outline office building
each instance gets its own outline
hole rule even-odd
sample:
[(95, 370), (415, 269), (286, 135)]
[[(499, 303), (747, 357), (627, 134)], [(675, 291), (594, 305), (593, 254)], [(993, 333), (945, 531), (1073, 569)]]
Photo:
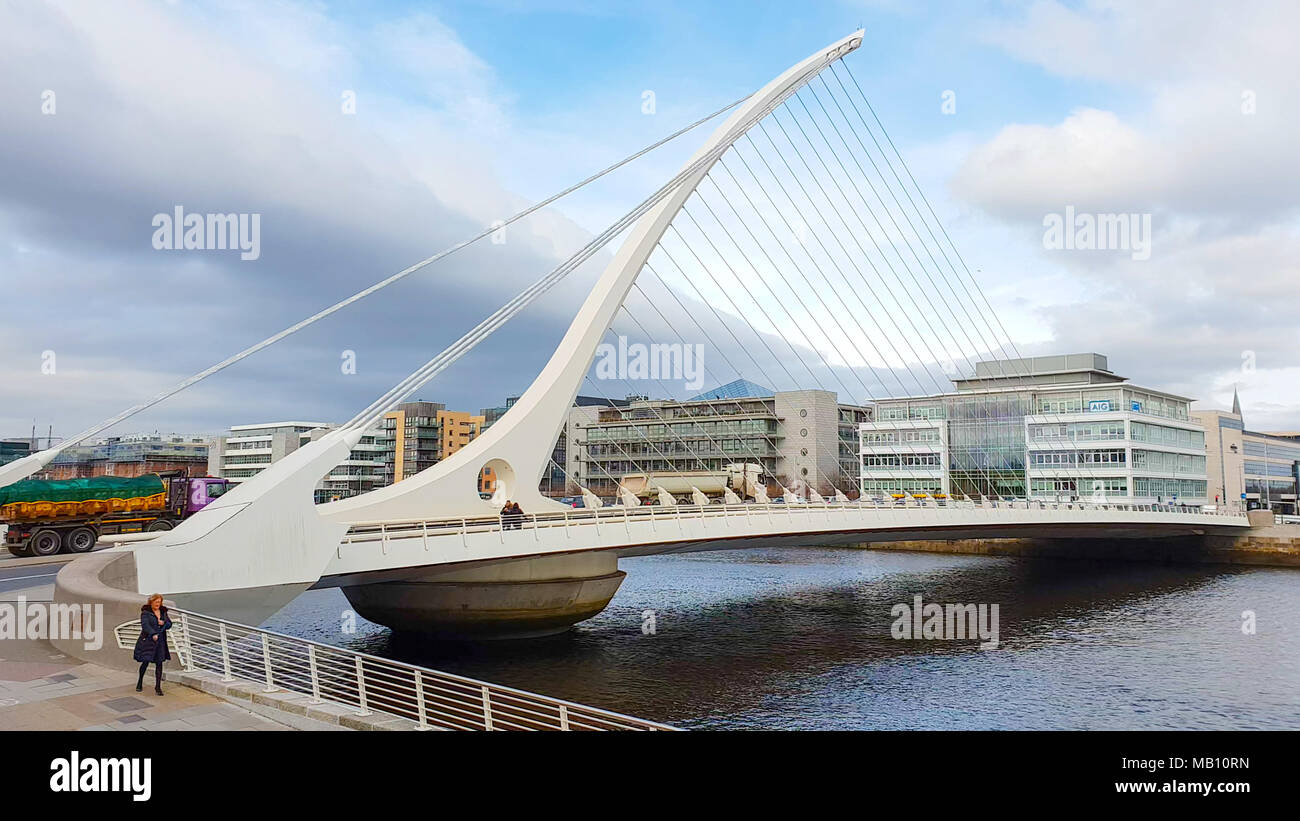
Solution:
[[(484, 416), (458, 411), (448, 411), (443, 403), (420, 401), (404, 403), (386, 414), (380, 424), (380, 441), (387, 485), (400, 481), (426, 469), (461, 449), (480, 434), (484, 425)], [(495, 479), (485, 474), (480, 476), (480, 492), (491, 492), (495, 487)]]
[(180, 470), (191, 476), (201, 476), (207, 472), (209, 457), (209, 444), (206, 436), (189, 434), (136, 433), (102, 438), (92, 443), (73, 446), (59, 453), (37, 476), (48, 479), (69, 479), (99, 476), (135, 477), (145, 474)]
[(1232, 411), (1210, 410), (1193, 411), (1192, 416), (1205, 428), (1207, 444), (1207, 466), (1210, 501), (1234, 507), (1243, 506), (1249, 509), (1268, 509), (1278, 513), (1293, 515), (1297, 513), (1297, 489), (1300, 484), (1300, 436), (1291, 432), (1273, 433), (1249, 431), (1245, 427), (1239, 399), (1235, 394)]
[(1189, 398), (1135, 385), (1110, 371), (1106, 356), (1089, 353), (978, 362), (972, 377), (954, 379), (952, 393), (884, 400), (876, 403), (875, 420), (861, 425), (861, 489), (864, 495), (939, 493), (958, 496), (986, 496), (1058, 500), (1079, 497), (1203, 504), (1207, 502), (1206, 431), (1191, 415)]
[(852, 492), (858, 475), (857, 425), (872, 418), (872, 408), (840, 403), (835, 392), (816, 390), (774, 391), (740, 380), (684, 401), (637, 398), (625, 406), (599, 409), (594, 418), (575, 425), (569, 434), (576, 446), (569, 460), (570, 479), (602, 496), (613, 496), (622, 475), (649, 472), (719, 471), (731, 463), (756, 463), (762, 466), (762, 476), (774, 496), (783, 493), (783, 488), (805, 497), (811, 488), (828, 497), (838, 489)]

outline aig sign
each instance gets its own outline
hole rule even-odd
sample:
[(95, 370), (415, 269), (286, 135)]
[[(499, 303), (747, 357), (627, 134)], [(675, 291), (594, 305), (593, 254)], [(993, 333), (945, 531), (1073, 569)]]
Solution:
[(1088, 412), (1107, 412), (1112, 410), (1112, 404), (1110, 400), (1090, 400), (1088, 404)]

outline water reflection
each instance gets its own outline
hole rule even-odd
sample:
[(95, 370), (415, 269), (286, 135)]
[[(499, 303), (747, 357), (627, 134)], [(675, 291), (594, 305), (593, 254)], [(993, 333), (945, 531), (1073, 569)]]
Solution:
[[(562, 636), (544, 640), (467, 645), (432, 644), (361, 621), (354, 635), (339, 632), (346, 600), (334, 589), (306, 593), (267, 624), (273, 629), (687, 727), (708, 728), (1290, 728), (1300, 725), (1300, 574), (1293, 570), (1157, 565), (896, 553), (810, 547), (645, 557), (621, 562), (629, 576), (606, 612)], [(975, 641), (897, 641), (890, 637), (890, 608), (920, 593), (927, 602), (1000, 604), (1000, 650), (980, 652)], [(1257, 635), (1241, 634), (1243, 610), (1257, 612)], [(656, 633), (645, 636), (642, 629), (644, 611), (654, 611)]]

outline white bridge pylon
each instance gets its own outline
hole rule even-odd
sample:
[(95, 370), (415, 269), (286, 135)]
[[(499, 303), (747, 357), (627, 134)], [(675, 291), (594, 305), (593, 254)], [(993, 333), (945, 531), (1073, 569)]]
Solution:
[(643, 214), (583, 304), (549, 362), (508, 414), (474, 441), (432, 467), (401, 482), (356, 497), (316, 507), (311, 494), (317, 480), (345, 458), (363, 433), (359, 428), (342, 429), (310, 443), (243, 484), (169, 532), (135, 550), (139, 590), (164, 590), (173, 595), (283, 587), (288, 596), (319, 579), (351, 524), (364, 522), (485, 516), (496, 512), (496, 505), (478, 497), (478, 476), (484, 467), (491, 468), (505, 495), (531, 513), (562, 510), (564, 506), (542, 495), (537, 487), (560, 431), (602, 339), (636, 279), (672, 221), (720, 155), (771, 110), (833, 63), (861, 46), (864, 31), (858, 30), (790, 67), (739, 106), (683, 167), (681, 182)]
[[(585, 301), (545, 368), (500, 421), (459, 451), (417, 475), (384, 488), (319, 507), (323, 516), (332, 521), (354, 522), (485, 515), (496, 512), (500, 505), (480, 499), (478, 479), (481, 468), (489, 466), (505, 490), (498, 496), (519, 502), (529, 512), (560, 510), (564, 506), (540, 493), (539, 482), (597, 349), (637, 277), (677, 213), (712, 166), (712, 161), (699, 167), (670, 194), (640, 219)], [(684, 165), (684, 170), (716, 150), (733, 144), (753, 123), (753, 115), (795, 91), (832, 62), (860, 46), (863, 34), (860, 30), (822, 50), (784, 72), (740, 106)]]

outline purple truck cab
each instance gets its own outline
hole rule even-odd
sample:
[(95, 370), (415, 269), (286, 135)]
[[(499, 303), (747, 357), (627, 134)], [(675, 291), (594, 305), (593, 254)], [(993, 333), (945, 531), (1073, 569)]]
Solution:
[(227, 479), (204, 477), (190, 479), (188, 499), (185, 510), (186, 517), (194, 514), (228, 491), (232, 486)]

